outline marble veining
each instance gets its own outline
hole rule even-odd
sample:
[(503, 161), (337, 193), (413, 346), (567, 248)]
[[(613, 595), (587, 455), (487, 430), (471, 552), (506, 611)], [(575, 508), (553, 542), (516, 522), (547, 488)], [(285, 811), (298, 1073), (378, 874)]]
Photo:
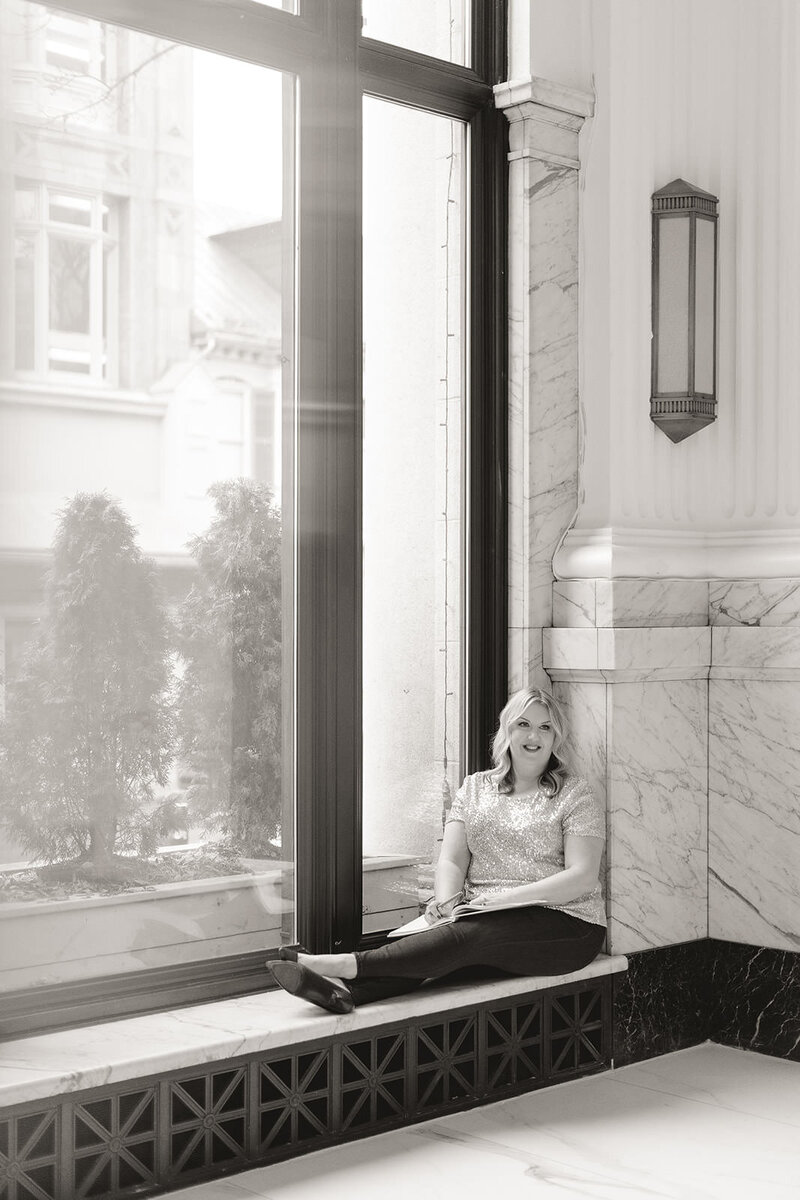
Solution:
[(744, 669), (751, 667), (762, 669), (767, 668), (800, 668), (800, 628), (788, 627), (764, 627), (718, 626), (712, 629), (712, 662), (715, 667), (732, 666)]
[(610, 699), (608, 766), (608, 878), (609, 945), (620, 952), (686, 941), (707, 936), (706, 685), (701, 681), (663, 681), (654, 683), (627, 683), (614, 685)]
[(557, 580), (553, 586), (553, 622), (555, 626), (576, 627), (669, 627), (702, 626), (708, 624), (708, 584), (704, 581), (637, 579)]
[(800, 579), (764, 579), (711, 583), (709, 593), (710, 623), (720, 626), (731, 625), (768, 627), (773, 626), (800, 626)]
[(705, 671), (709, 665), (711, 654), (711, 630), (707, 626), (693, 627), (617, 628), (555, 628), (543, 630), (544, 668), (559, 670), (597, 670), (607, 673), (629, 670), (646, 670)]
[(512, 688), (542, 669), (541, 629), (552, 624), (552, 556), (577, 507), (577, 337), (578, 223), (577, 132), (583, 119), (524, 100), (518, 89), (502, 99), (510, 123), (509, 188), (509, 238), (521, 251), (509, 259), (509, 626), (516, 632), (509, 650), (509, 674)]
[(612, 1058), (616, 1065), (647, 1059), (709, 1039), (720, 1043), (800, 1062), (800, 954), (712, 939), (703, 940), (629, 954), (627, 972), (614, 977)]
[(795, 683), (783, 682), (712, 680), (709, 685), (709, 932), (712, 937), (787, 950), (800, 950), (800, 894), (797, 881), (800, 858), (800, 746), (796, 737), (800, 722), (800, 693)]
[(711, 1029), (714, 1039), (727, 1045), (787, 1058), (800, 1063), (800, 954), (722, 941), (712, 941), (710, 960)]
[(753, 1196), (795, 1200), (800, 1169), (797, 1065), (718, 1046), (701, 1045), (642, 1064), (636, 1064), (565, 1085), (504, 1100), (283, 1163), (247, 1171), (221, 1183), (217, 1181), (180, 1191), (181, 1200), (253, 1200), (339, 1200), (343, 1196), (379, 1195), (386, 1200), (405, 1200), (409, 1194), (435, 1194), (443, 1200), (480, 1195), (606, 1200), (753, 1200)]
[(616, 978), (613, 987), (613, 1009), (612, 1060), (616, 1066), (647, 1059), (700, 1043), (712, 1036), (710, 1018), (711, 1008), (708, 939), (704, 939), (630, 954), (625, 978)]

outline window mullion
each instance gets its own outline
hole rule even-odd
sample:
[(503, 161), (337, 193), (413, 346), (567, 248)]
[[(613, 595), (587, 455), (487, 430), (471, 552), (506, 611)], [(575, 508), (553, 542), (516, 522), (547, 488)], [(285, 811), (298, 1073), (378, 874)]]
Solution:
[(360, 314), (361, 100), (356, 71), (355, 45), (360, 21), (357, 0), (350, 0), (329, 11), (328, 58), (300, 77), (300, 164), (297, 554), (298, 561), (297, 672), (297, 859), (299, 932), (301, 940), (318, 950), (354, 943), (361, 912), (360, 856), (360, 800), (361, 658), (360, 654), (361, 570), (360, 534), (361, 412)]

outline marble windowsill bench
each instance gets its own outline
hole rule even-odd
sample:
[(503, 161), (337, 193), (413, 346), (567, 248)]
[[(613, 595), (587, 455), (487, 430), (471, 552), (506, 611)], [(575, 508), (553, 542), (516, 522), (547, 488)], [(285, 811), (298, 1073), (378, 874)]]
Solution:
[(505, 1000), (615, 974), (628, 968), (626, 957), (601, 954), (584, 969), (567, 975), (511, 978), (469, 984), (427, 985), (416, 993), (374, 1003), (343, 1016), (330, 1015), (278, 990), (142, 1016), (13, 1040), (0, 1046), (0, 1107), (4, 1108), (119, 1084), (131, 1080), (303, 1045), (351, 1038), (356, 1033), (425, 1020), (426, 1016)]

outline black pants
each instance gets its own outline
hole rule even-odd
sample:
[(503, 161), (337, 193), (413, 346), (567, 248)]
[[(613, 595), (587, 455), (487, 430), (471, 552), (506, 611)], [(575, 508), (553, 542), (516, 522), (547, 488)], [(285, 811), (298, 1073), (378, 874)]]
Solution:
[(599, 951), (606, 933), (605, 927), (583, 921), (569, 914), (540, 906), (531, 906), (518, 909), (485, 913), (391, 941), (382, 947), (356, 953), (357, 978), (346, 982), (357, 1005), (415, 990), (424, 980), (468, 973), (474, 978), (476, 967), (480, 974), (551, 975), (569, 973), (589, 964)]

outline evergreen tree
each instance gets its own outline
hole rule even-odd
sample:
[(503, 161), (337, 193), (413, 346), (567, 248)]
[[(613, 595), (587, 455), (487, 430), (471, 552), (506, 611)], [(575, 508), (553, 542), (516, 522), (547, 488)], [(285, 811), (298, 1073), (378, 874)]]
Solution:
[(143, 557), (135, 542), (135, 530), (125, 512), (104, 493), (79, 493), (61, 511), (46, 588), (46, 612), (38, 635), (23, 662), (20, 678), (8, 687), (5, 721), (0, 726), (0, 819), (35, 858), (51, 862), (73, 860), (94, 877), (122, 878), (125, 864), (118, 857), (120, 851), (138, 852), (155, 784), (164, 785), (172, 753), (174, 726), (169, 696), (171, 666), (167, 620), (159, 596), (153, 563)]
[(268, 487), (250, 480), (238, 479), (215, 484), (209, 492), (218, 510), (208, 530), (190, 543), (200, 574), (183, 604), (178, 620), (179, 648), (185, 665), (178, 689), (180, 754), (190, 785), (187, 792), (191, 815), (202, 815), (235, 851), (258, 857), (277, 857), (275, 842), (281, 831), (281, 524)]

